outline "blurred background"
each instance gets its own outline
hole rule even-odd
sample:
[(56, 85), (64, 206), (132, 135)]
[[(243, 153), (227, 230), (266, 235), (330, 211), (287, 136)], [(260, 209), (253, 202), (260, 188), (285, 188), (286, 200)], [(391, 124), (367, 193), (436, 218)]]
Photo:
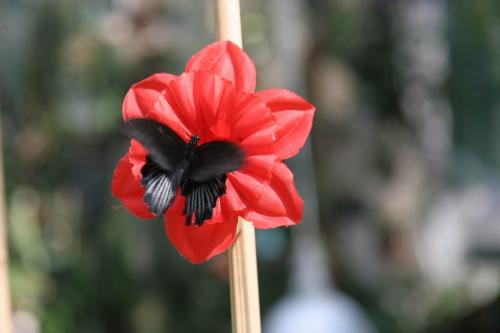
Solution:
[[(496, 0), (241, 0), (244, 47), (257, 65), (259, 89), (283, 86), (306, 97), (318, 107), (311, 139), (299, 157), (290, 162), (306, 205), (303, 225), (257, 232), (261, 308), (265, 333), (296, 332), (328, 333), (500, 332), (500, 181), (497, 171), (500, 164), (500, 3)], [(161, 221), (144, 222), (130, 215), (110, 193), (111, 174), (118, 160), (127, 150), (128, 140), (119, 133), (122, 99), (129, 86), (155, 72), (181, 73), (189, 56), (215, 39), (211, 1), (183, 0), (0, 0), (0, 102), (5, 161), (10, 271), (15, 333), (120, 332), (129, 333), (182, 332), (203, 333), (230, 332), (230, 310), (226, 255), (221, 255), (201, 266), (191, 266), (168, 244)]]

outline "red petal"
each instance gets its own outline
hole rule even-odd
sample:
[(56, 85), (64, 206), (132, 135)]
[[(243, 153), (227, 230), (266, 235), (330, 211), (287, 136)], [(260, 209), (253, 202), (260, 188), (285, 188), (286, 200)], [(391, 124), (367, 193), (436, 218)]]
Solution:
[(177, 77), (174, 75), (163, 73), (157, 73), (133, 85), (125, 97), (122, 110), (124, 121), (135, 118), (145, 118), (147, 114), (154, 109), (159, 97), (161, 96), (161, 92), (166, 89), (170, 81)]
[(240, 196), (236, 190), (231, 180), (230, 176), (226, 181), (226, 193), (220, 198), (220, 202), (221, 208), (223, 212), (229, 212), (225, 214), (232, 214), (236, 216), (240, 214), (237, 213), (244, 211), (247, 206), (244, 200)]
[(289, 91), (282, 89), (271, 89), (256, 93), (264, 99), (265, 103), (272, 111), (277, 123), (275, 150), (278, 157), (282, 160), (289, 158), (297, 154), (300, 149), (304, 144), (312, 127), (312, 123), (315, 107), (299, 96)]
[(189, 130), (189, 124), (184, 123), (181, 116), (178, 114), (178, 110), (174, 109), (165, 98), (166, 91), (170, 90), (170, 83), (178, 77), (165, 73), (159, 73), (151, 76), (140, 82), (133, 85), (126, 95), (123, 104), (123, 115), (124, 121), (135, 118), (148, 118), (161, 122), (175, 131), (187, 141), (191, 134)]
[(220, 97), (223, 92), (232, 90), (231, 84), (207, 72), (198, 72), (196, 73), (184, 73), (171, 83), (168, 90), (166, 90), (164, 96), (168, 105), (172, 106), (178, 116), (180, 121), (185, 124), (191, 133), (202, 135), (204, 130), (211, 126), (216, 118)]
[(245, 165), (239, 170), (228, 174), (228, 178), (226, 184), (231, 186), (234, 191), (223, 197), (223, 199), (231, 193), (231, 200), (232, 200), (240, 205), (233, 204), (233, 207), (238, 207), (235, 211), (240, 212), (250, 206), (254, 205), (260, 197), (262, 192), (271, 180), (272, 174), (271, 172), (275, 162), (274, 158), (271, 156), (255, 156), (251, 157), (247, 157), (245, 161)]
[(135, 215), (142, 218), (154, 218), (154, 215), (150, 213), (147, 207), (144, 203), (143, 196), (144, 198), (144, 191), (141, 185), (140, 180), (135, 177), (132, 172), (133, 165), (129, 160), (129, 154), (126, 154), (119, 162), (114, 172), (112, 180), (112, 192), (114, 196), (118, 197), (129, 211)]
[(298, 193), (295, 187), (293, 179), (293, 175), (284, 163), (280, 162), (276, 162), (272, 170), (272, 177), (271, 181), (268, 185), (261, 189), (261, 195), (258, 201), (253, 205), (249, 209), (243, 217), (254, 224), (256, 228), (264, 229), (297, 224), (301, 221), (303, 210), (303, 202)]
[(253, 62), (243, 50), (235, 44), (229, 41), (222, 41), (210, 44), (202, 49), (190, 59), (186, 66), (185, 72), (204, 71), (212, 73), (232, 82), (233, 86), (238, 90), (254, 92), (256, 84), (256, 71)]
[(238, 93), (236, 96), (236, 101), (232, 103), (228, 103), (223, 106), (225, 111), (228, 125), (231, 129), (231, 141), (235, 141), (240, 145), (247, 155), (274, 154), (274, 148), (275, 134), (277, 126), (271, 111), (264, 103), (262, 99), (253, 94)]
[(275, 140), (276, 121), (270, 109), (264, 104), (263, 99), (255, 95), (238, 91), (226, 80), (207, 72), (195, 72), (183, 74), (169, 83), (169, 87), (164, 92), (165, 103), (171, 107), (179, 118), (179, 122), (185, 124), (190, 131), (200, 136), (200, 144), (215, 140), (227, 140), (238, 144), (244, 151), (247, 156), (266, 154), (273, 154), (273, 144)]
[[(275, 138), (276, 122), (271, 111), (264, 103), (262, 99), (254, 94), (245, 93), (235, 90), (229, 85), (222, 85), (222, 88), (218, 90), (210, 87), (215, 86), (219, 86), (222, 84), (209, 84), (210, 80), (204, 80), (205, 84), (204, 86), (200, 84), (196, 90), (198, 110), (206, 118), (204, 122), (205, 128), (201, 136), (202, 141), (221, 140), (227, 140), (238, 144), (244, 151), (247, 156), (256, 155), (269, 154), (273, 154), (273, 145)], [(212, 80), (216, 81), (228, 82), (217, 77), (213, 76)], [(201, 72), (197, 72), (195, 78), (196, 81), (201, 81), (196, 78), (200, 76)], [(212, 97), (211, 99), (208, 97), (210, 92)], [(206, 102), (212, 100), (212, 102)]]
[(165, 226), (167, 235), (173, 245), (181, 255), (194, 264), (200, 264), (221, 253), (231, 246), (235, 239), (237, 227), (237, 217), (228, 215), (223, 217), (219, 204), (214, 209), (214, 216), (201, 226), (186, 226), (185, 221), (185, 216), (182, 211), (185, 203), (185, 197), (179, 196), (167, 212), (165, 219)]
[(147, 150), (136, 140), (131, 140), (131, 144), (129, 148), (128, 155), (129, 161), (132, 165), (132, 173), (136, 180), (140, 182), (142, 180), (142, 176), (141, 172), (142, 168), (146, 162), (146, 158), (148, 154)]

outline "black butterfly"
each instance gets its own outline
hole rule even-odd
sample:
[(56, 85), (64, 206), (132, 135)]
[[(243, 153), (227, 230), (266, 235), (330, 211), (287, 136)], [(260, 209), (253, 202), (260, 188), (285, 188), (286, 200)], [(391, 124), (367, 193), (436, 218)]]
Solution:
[(202, 225), (205, 220), (210, 219), (217, 199), (225, 193), (227, 173), (236, 170), (242, 166), (244, 158), (244, 154), (236, 145), (226, 141), (214, 141), (198, 146), (199, 136), (193, 135), (188, 143), (184, 142), (173, 130), (162, 124), (153, 120), (139, 118), (130, 120), (125, 123), (124, 130), (128, 136), (139, 141), (148, 151), (146, 163), (142, 169), (142, 185), (145, 190), (144, 200), (150, 211), (157, 216), (162, 216), (174, 201), (179, 185), (182, 195), (186, 197), (184, 212), (186, 216), (186, 224), (190, 226), (194, 215), (196, 225)]

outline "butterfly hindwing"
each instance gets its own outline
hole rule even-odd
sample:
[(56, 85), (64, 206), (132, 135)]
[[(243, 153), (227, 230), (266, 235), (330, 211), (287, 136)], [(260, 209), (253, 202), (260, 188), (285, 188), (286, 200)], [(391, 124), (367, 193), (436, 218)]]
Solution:
[(223, 174), (215, 177), (208, 181), (203, 183), (200, 183), (189, 181), (183, 189), (182, 193), (186, 198), (184, 209), (184, 213), (186, 216), (186, 224), (191, 226), (194, 215), (194, 223), (197, 225), (202, 225), (204, 221), (210, 219), (212, 216), (217, 199), (225, 193), (226, 189), (225, 181), (227, 176)]
[(130, 137), (138, 141), (148, 150), (150, 159), (161, 169), (165, 171), (174, 172), (180, 161), (182, 160), (186, 144), (173, 130), (162, 124), (153, 120), (140, 118), (128, 120), (125, 124), (124, 129), (125, 133)]
[(166, 172), (160, 169), (149, 157), (146, 163), (141, 170), (142, 176), (142, 185), (145, 191), (144, 197), (144, 201), (152, 213), (157, 216), (162, 216), (171, 205), (176, 195), (179, 184), (177, 173)]
[(186, 216), (186, 224), (191, 225), (194, 217), (194, 223), (197, 225), (202, 225), (204, 221), (211, 218), (217, 199), (225, 193), (227, 173), (239, 169), (243, 163), (244, 156), (242, 151), (235, 145), (229, 142), (223, 141), (213, 141), (197, 147), (190, 162), (188, 178), (185, 185), (182, 189), (182, 193), (186, 198), (184, 209), (184, 213)]
[(190, 164), (189, 179), (199, 183), (203, 183), (211, 180), (215, 177), (236, 170), (242, 166), (244, 158), (242, 150), (232, 143), (225, 141), (213, 141), (197, 147), (194, 153), (193, 158)]

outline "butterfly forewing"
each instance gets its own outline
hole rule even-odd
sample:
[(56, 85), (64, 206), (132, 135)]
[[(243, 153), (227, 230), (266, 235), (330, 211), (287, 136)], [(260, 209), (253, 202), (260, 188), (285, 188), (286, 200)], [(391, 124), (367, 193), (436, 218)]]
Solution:
[(224, 141), (214, 141), (202, 145), (197, 148), (194, 153), (193, 158), (190, 164), (189, 175), (189, 180), (196, 182), (203, 183), (211, 180), (215, 177), (234, 171), (241, 167), (244, 159), (244, 155), (241, 149), (232, 143)]
[(174, 172), (179, 164), (183, 157), (184, 151), (186, 144), (173, 130), (162, 124), (153, 120), (147, 119), (139, 118), (127, 121), (124, 126), (125, 133), (130, 137), (140, 142), (149, 152), (149, 157), (156, 165), (156, 166), (165, 171)]

